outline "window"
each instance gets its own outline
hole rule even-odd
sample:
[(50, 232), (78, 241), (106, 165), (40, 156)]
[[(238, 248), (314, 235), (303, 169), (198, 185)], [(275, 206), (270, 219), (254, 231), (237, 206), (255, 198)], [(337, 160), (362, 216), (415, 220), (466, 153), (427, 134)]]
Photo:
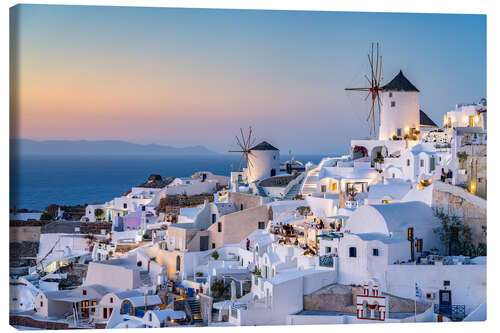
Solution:
[(40, 302), (40, 307), (43, 307), (43, 301)]
[(149, 316), (149, 320), (151, 323), (152, 319), (152, 315), (150, 312)]
[(434, 156), (431, 156), (430, 159), (430, 172), (434, 171), (435, 169), (435, 160)]
[(240, 204), (240, 210), (244, 210), (244, 208), (243, 204)]
[(385, 199), (381, 201), (383, 205), (384, 204), (388, 204), (392, 203), (392, 200), (389, 200)]
[(397, 130), (397, 136), (400, 137), (402, 136), (402, 130), (403, 129), (399, 128)]
[(212, 224), (216, 222), (217, 216), (216, 214), (212, 214)]
[(321, 185), (321, 192), (326, 192), (326, 185)]
[(331, 188), (332, 192), (336, 191), (337, 189), (337, 183), (332, 183)]
[(123, 208), (126, 209), (127, 209), (127, 203), (123, 203)]
[(392, 178), (395, 178), (395, 173), (392, 173)]
[(423, 252), (423, 239), (417, 239), (417, 252)]
[(325, 252), (327, 253), (331, 253), (331, 247), (325, 247)]
[(87, 295), (87, 290), (83, 289), (82, 293), (83, 295)]
[(410, 166), (411, 162), (410, 163), (410, 159), (407, 159), (407, 166)]
[(379, 256), (379, 250), (378, 248), (374, 248), (373, 250), (372, 248), (372, 255), (375, 256)]
[(396, 103), (395, 101), (391, 101), (391, 107), (395, 107)]
[(420, 161), (420, 167), (424, 167), (424, 161), (422, 158)]
[(212, 248), (215, 248), (215, 243), (212, 243)]
[(389, 92), (389, 97), (392, 98), (393, 94), (392, 92)]
[(222, 232), (222, 226), (221, 222), (218, 222), (217, 226), (218, 224), (218, 232)]
[(92, 301), (91, 304), (92, 308), (91, 306), (91, 312), (95, 313), (95, 308), (97, 304), (97, 301)]
[(448, 280), (444, 280), (443, 282), (443, 286), (450, 286), (450, 281)]
[(259, 223), (258, 221), (258, 229), (265, 229), (265, 222), (260, 221)]
[(349, 250), (349, 257), (354, 258), (357, 256), (357, 252), (356, 254), (357, 250), (356, 247), (350, 247)]
[(110, 303), (113, 303), (113, 297), (110, 297)]
[(412, 227), (408, 228), (407, 231), (408, 241), (413, 241), (414, 239), (414, 228)]

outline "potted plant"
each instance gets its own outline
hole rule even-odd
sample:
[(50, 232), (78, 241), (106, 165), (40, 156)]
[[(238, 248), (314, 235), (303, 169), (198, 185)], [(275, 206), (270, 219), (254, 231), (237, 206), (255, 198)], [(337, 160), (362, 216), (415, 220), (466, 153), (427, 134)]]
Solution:
[(203, 272), (196, 272), (196, 277), (203, 277), (204, 273), (203, 275)]
[(219, 256), (219, 253), (216, 251), (215, 251), (211, 253), (211, 257), (215, 260), (218, 260)]
[(434, 249), (430, 249), (430, 254), (434, 255), (438, 255), (439, 254), (439, 250), (436, 248), (432, 248)]

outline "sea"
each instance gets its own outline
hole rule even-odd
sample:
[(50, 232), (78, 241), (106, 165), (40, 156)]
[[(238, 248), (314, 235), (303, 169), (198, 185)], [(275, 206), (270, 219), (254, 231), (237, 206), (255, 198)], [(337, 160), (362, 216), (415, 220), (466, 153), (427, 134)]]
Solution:
[[(22, 156), (10, 159), (10, 207), (23, 208), (31, 210), (42, 210), (50, 204), (66, 205), (89, 204), (99, 202), (103, 203), (123, 194), (132, 187), (144, 183), (150, 174), (158, 174), (165, 178), (170, 176), (179, 177), (189, 176), (198, 171), (210, 171), (215, 174), (222, 175), (230, 175), (231, 170), (238, 168), (240, 157), (236, 155), (221, 155), (187, 156), (34, 156)], [(322, 160), (323, 155), (295, 155), (295, 159), (305, 163), (309, 161), (316, 164)], [(282, 156), (283, 161), (289, 159), (289, 156)]]

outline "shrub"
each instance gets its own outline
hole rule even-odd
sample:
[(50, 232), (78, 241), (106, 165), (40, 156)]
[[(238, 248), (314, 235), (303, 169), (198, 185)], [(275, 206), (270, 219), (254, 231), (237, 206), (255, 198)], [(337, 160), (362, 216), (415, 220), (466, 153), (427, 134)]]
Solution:
[(40, 220), (52, 220), (53, 216), (46, 212), (45, 212), (40, 216)]
[(211, 255), (214, 260), (218, 260), (219, 256), (219, 253), (216, 251), (215, 251), (211, 253)]
[(215, 280), (211, 287), (212, 294), (214, 298), (222, 298), (229, 295), (229, 288), (225, 286), (223, 280)]
[(299, 214), (303, 216), (308, 216), (312, 214), (311, 210), (309, 206), (300, 206), (296, 208), (296, 209)]

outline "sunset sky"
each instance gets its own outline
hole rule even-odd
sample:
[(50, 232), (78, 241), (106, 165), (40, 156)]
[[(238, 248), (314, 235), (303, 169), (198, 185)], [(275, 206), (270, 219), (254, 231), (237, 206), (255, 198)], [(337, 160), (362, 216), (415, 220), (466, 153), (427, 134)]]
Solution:
[(389, 81), (402, 69), (405, 75), (420, 91), (420, 107), (438, 124), (442, 124), (442, 115), (456, 104), (474, 102), (486, 96), (486, 17), (479, 15), (448, 15), (226, 10), (31, 5), (21, 5), (11, 9), (11, 29), (16, 40), (17, 92), (18, 131), (10, 136), (38, 140), (55, 139), (92, 140), (115, 139), (139, 143), (156, 143), (176, 146), (201, 145), (223, 153), (234, 146), (234, 137), (241, 127), (253, 126), (258, 139), (267, 140), (286, 152), (290, 149), (297, 153), (344, 153), (350, 138), (363, 138), (370, 133), (366, 119), (369, 108), (362, 95), (344, 92), (344, 87), (364, 85), (363, 75), (368, 73), (367, 57), (370, 41), (380, 41), (383, 59), (383, 82)]

